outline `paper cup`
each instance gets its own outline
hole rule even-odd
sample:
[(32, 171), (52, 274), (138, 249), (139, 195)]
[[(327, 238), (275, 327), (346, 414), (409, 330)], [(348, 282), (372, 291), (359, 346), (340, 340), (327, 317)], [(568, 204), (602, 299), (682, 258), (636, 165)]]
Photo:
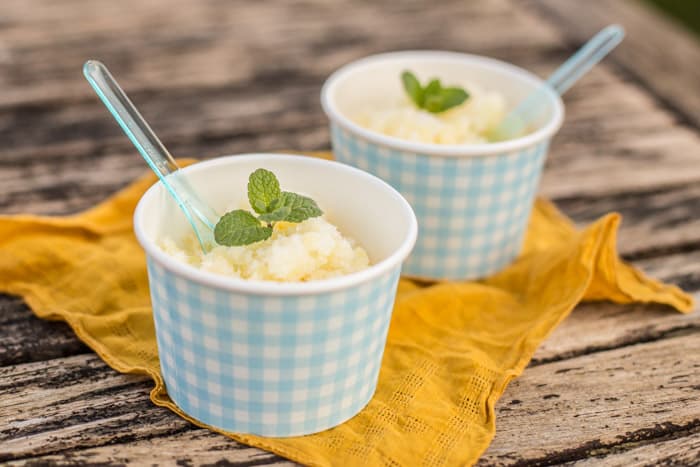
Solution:
[(399, 190), (414, 208), (420, 229), (416, 246), (404, 266), (404, 274), (425, 279), (477, 279), (496, 272), (513, 261), (520, 251), (550, 140), (562, 124), (564, 106), (556, 93), (548, 90), (544, 94), (544, 107), (539, 120), (534, 123), (535, 130), (523, 137), (503, 142), (488, 144), (454, 145), (423, 144), (399, 139), (368, 130), (354, 123), (350, 117), (367, 106), (376, 107), (378, 102), (397, 102), (403, 92), (399, 76), (403, 70), (412, 70), (422, 78), (441, 77), (446, 84), (469, 81), (503, 94), (508, 103), (513, 105), (542, 84), (541, 80), (523, 69), (490, 58), (450, 52), (418, 51), (382, 54), (362, 59), (345, 66), (331, 75), (322, 88), (321, 102), (330, 122), (332, 146), (336, 159), (375, 174)]
[(224, 157), (196, 164), (183, 169), (192, 184), (215, 209), (221, 211), (246, 199), (245, 188), (249, 174), (261, 166), (276, 173), (284, 189), (311, 195), (343, 233), (357, 240), (367, 251), (373, 264), (367, 269), (341, 277), (303, 283), (283, 283), (241, 280), (198, 270), (165, 254), (156, 243), (165, 235), (177, 238), (188, 233), (188, 224), (160, 183), (153, 186), (142, 197), (135, 212), (134, 229), (140, 243), (146, 251), (161, 370), (169, 396), (186, 413), (201, 422), (227, 431), (252, 433), (265, 436), (297, 436), (332, 428), (355, 415), (368, 403), (375, 390), (401, 266), (416, 240), (417, 224), (410, 206), (399, 193), (376, 177), (340, 163), (299, 156), (260, 154)]

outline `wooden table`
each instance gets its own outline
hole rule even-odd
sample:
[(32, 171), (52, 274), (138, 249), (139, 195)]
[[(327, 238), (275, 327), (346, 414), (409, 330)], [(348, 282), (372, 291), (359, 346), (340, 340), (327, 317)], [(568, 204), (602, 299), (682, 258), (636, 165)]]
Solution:
[[(582, 225), (613, 209), (625, 215), (618, 244), (623, 256), (656, 277), (679, 284), (700, 298), (700, 47), (685, 31), (637, 3), (565, 0), (465, 2), (323, 1), (266, 2), (102, 0), (3, 0), (0, 14), (0, 213), (70, 214), (95, 204), (143, 173), (146, 167), (86, 84), (79, 69), (86, 58), (99, 58), (108, 64), (169, 148), (179, 156), (211, 157), (223, 154), (285, 149), (312, 150), (329, 148), (328, 126), (319, 106), (319, 87), (330, 71), (355, 58), (381, 51), (418, 48), (450, 49), (495, 56), (545, 75), (603, 25), (617, 20), (628, 28), (628, 37), (619, 49), (566, 95), (567, 121), (554, 142), (540, 191)], [(546, 341), (523, 376), (511, 384), (497, 407), (497, 435), (479, 464), (507, 465), (700, 463), (700, 314), (683, 315), (653, 306), (582, 305)], [(18, 297), (0, 296), (0, 459), (20, 463), (134, 463), (247, 465), (286, 464), (285, 460), (196, 427), (149, 401), (150, 380), (115, 373), (77, 340), (65, 324), (37, 320)]]

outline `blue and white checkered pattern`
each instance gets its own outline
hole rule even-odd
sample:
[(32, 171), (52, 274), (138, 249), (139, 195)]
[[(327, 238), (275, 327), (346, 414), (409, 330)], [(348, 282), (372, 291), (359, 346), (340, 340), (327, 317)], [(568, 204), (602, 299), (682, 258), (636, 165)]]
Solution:
[(400, 271), (400, 266), (376, 279), (344, 290), (314, 295), (292, 296), (265, 296), (244, 294), (207, 286), (178, 276), (149, 257), (148, 268), (161, 368), (169, 396), (187, 414), (200, 421), (227, 431), (251, 433), (267, 436), (293, 436), (313, 433), (335, 426), (356, 415), (370, 400), (375, 390)]
[(477, 157), (440, 157), (401, 151), (379, 146), (347, 131), (331, 123), (332, 144), (336, 160), (358, 167), (383, 179), (399, 191), (412, 206), (418, 219), (419, 233), (415, 248), (404, 264), (403, 271), (406, 275), (420, 278), (461, 280), (480, 278), (500, 270), (511, 262), (520, 252), (549, 142), (544, 141), (516, 152)]

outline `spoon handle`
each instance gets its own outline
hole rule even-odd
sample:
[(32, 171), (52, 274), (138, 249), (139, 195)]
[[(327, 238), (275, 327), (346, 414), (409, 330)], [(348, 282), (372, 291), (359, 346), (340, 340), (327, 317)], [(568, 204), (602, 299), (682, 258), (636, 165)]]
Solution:
[(90, 60), (84, 64), (83, 71), (85, 77), (134, 145), (185, 213), (196, 232), (201, 244), (202, 240), (191, 213), (212, 231), (216, 223), (217, 216), (209, 206), (201, 201), (185, 178), (179, 174), (179, 168), (175, 160), (164, 146), (104, 65), (98, 61)]
[(624, 29), (618, 25), (614, 24), (606, 27), (599, 32), (555, 71), (546, 81), (559, 95), (563, 94), (577, 81), (621, 42), (624, 36)]
[(555, 71), (543, 84), (539, 86), (516, 105), (488, 135), (489, 141), (494, 142), (503, 141), (517, 137), (524, 133), (528, 125), (535, 121), (542, 111), (548, 94), (553, 90), (560, 95), (564, 93), (578, 80), (620, 43), (624, 36), (624, 30), (621, 26), (612, 24), (599, 32), (559, 67)]

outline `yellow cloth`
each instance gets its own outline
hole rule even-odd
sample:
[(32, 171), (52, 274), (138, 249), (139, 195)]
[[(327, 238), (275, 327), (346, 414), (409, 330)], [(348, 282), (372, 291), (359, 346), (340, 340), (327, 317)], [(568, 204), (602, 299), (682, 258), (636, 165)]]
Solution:
[[(494, 405), (511, 379), (522, 372), (536, 348), (582, 299), (606, 299), (621, 303), (652, 302), (665, 304), (685, 313), (692, 309), (692, 299), (675, 287), (660, 284), (620, 261), (615, 252), (616, 232), (620, 219), (616, 214), (607, 215), (579, 233), (549, 202), (538, 200), (534, 209), (523, 256), (513, 265), (496, 276), (477, 283), (446, 283), (424, 286), (401, 280), (376, 394), (368, 406), (356, 417), (336, 428), (310, 436), (282, 439), (227, 433), (233, 439), (274, 452), (305, 465), (462, 465), (474, 463), (487, 447), (495, 433)], [(149, 374), (155, 382), (150, 399), (188, 419), (168, 398), (160, 373), (149, 298), (144, 255), (132, 233), (132, 212), (139, 197), (155, 179), (148, 175), (88, 212), (62, 218), (27, 216), (0, 217), (0, 291), (22, 296), (39, 318), (66, 320), (78, 336), (119, 372)]]

